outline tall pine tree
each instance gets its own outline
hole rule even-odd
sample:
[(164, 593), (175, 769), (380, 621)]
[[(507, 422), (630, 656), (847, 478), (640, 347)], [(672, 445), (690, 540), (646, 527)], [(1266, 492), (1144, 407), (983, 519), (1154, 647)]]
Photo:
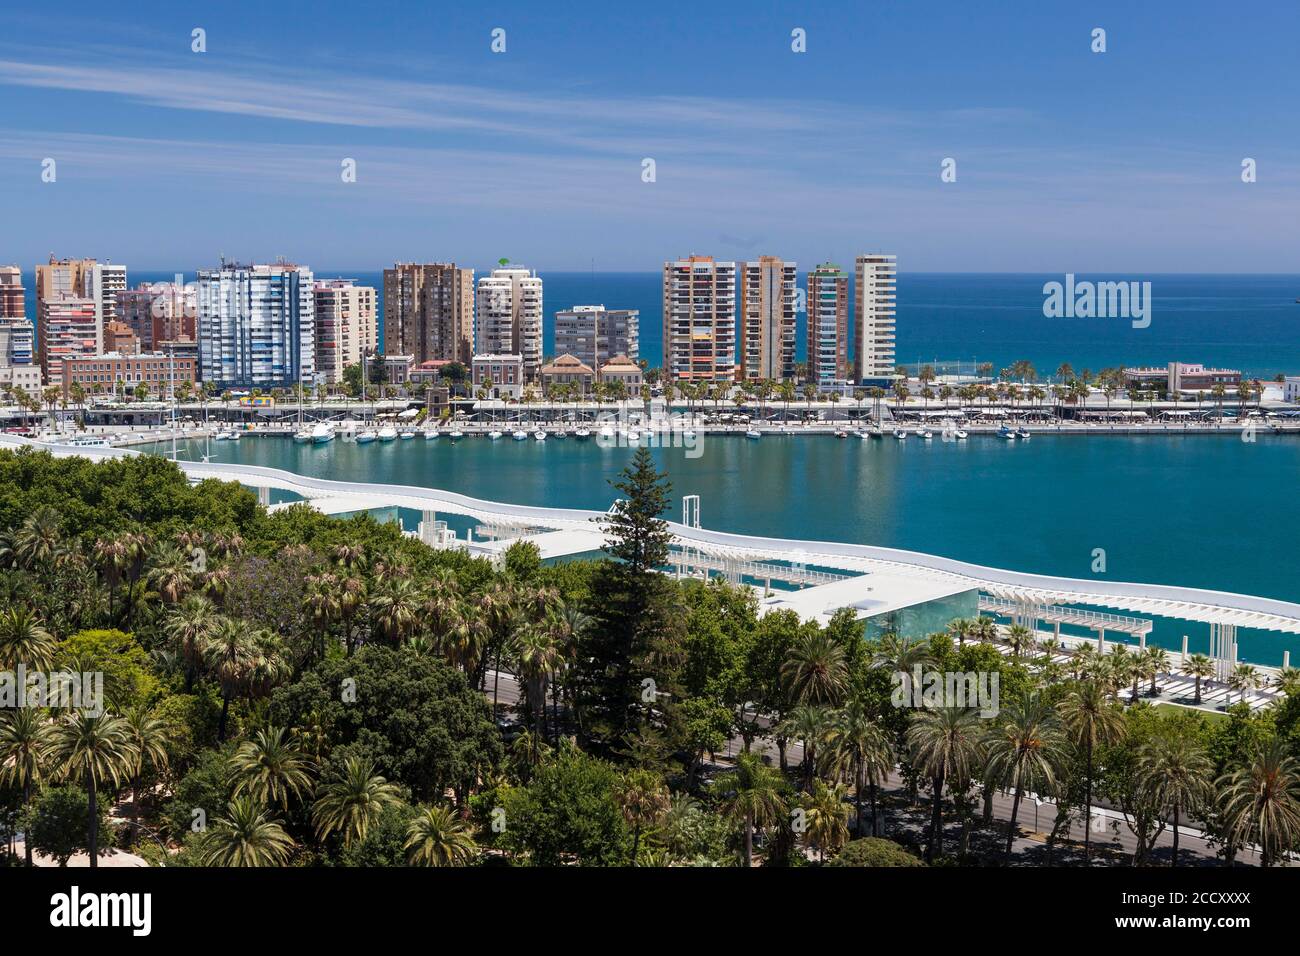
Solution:
[(591, 615), (595, 620), (580, 644), (577, 664), (581, 729), (587, 742), (610, 753), (621, 748), (654, 717), (654, 701), (646, 699), (644, 681), (648, 678), (661, 688), (673, 684), (673, 675), (660, 672), (665, 642), (673, 642), (679, 626), (671, 613), (675, 582), (658, 571), (668, 563), (672, 535), (662, 516), (669, 506), (671, 487), (665, 475), (657, 471), (648, 449), (640, 447), (619, 479), (610, 483), (624, 495), (600, 522), (608, 537), (604, 548), (610, 559), (601, 562), (591, 581)]

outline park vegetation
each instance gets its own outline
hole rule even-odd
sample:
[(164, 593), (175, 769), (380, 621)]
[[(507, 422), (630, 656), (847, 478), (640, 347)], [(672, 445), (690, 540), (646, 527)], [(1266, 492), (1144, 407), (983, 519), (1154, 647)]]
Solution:
[[(782, 611), (762, 615), (751, 589), (669, 575), (668, 484), (643, 449), (614, 483), (620, 499), (604, 523), (607, 558), (548, 565), (528, 543), (515, 544), (497, 566), (457, 551), (435, 550), (372, 517), (327, 518), (304, 506), (269, 513), (246, 488), (210, 480), (192, 486), (172, 462), (142, 455), (98, 463), (26, 451), (0, 454), (0, 671), (102, 673), (102, 714), (62, 703), (0, 709), (0, 857), (15, 866), (125, 850), (169, 866), (767, 865), (914, 866), (929, 864), (1078, 863), (1176, 864), (1180, 831), (1204, 830), (1222, 862), (1277, 864), (1300, 842), (1300, 703), (1289, 694), (1263, 712), (1238, 704), (1217, 715), (1142, 701), (1155, 674), (1173, 666), (1164, 652), (1077, 655), (1064, 665), (1022, 628), (999, 632), (990, 619), (956, 620), (946, 631), (912, 641), (888, 634), (869, 640), (848, 610), (821, 625)], [(997, 673), (1000, 712), (894, 706), (895, 673), (921, 671)], [(1093, 807), (1108, 807), (1113, 827), (1090, 830), (1081, 823)], [(1058, 807), (1028, 834), (1034, 795)], [(1186, 665), (1199, 684), (1211, 675), (1195, 657)]]

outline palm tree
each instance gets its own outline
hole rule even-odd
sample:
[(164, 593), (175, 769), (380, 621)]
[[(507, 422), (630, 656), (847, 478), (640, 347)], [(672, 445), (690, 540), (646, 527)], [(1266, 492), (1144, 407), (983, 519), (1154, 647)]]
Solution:
[(64, 548), (61, 516), (52, 508), (43, 505), (27, 516), (13, 533), (12, 545), (14, 564), (26, 570), (48, 570), (61, 556)]
[(139, 826), (141, 783), (146, 769), (161, 771), (166, 769), (169, 761), (168, 747), (173, 737), (173, 729), (167, 721), (159, 717), (149, 708), (143, 705), (138, 705), (126, 711), (123, 717), (126, 727), (126, 732), (135, 755), (135, 761), (130, 774), (130, 783), (132, 794), (132, 840), (138, 834)]
[(843, 647), (827, 632), (820, 630), (804, 636), (791, 646), (781, 667), (781, 677), (786, 683), (790, 698), (795, 702), (833, 704), (841, 698), (847, 686), (848, 674)]
[(270, 816), (265, 806), (250, 796), (237, 796), (229, 802), (227, 816), (216, 820), (212, 829), (203, 837), (200, 854), (202, 865), (228, 867), (249, 867), (282, 866), (287, 859), (294, 843), (278, 820)]
[(1260, 744), (1244, 766), (1222, 776), (1216, 781), (1228, 838), (1235, 847), (1252, 841), (1260, 846), (1262, 866), (1269, 866), (1300, 837), (1300, 765), (1289, 755), (1286, 740), (1275, 735), (1268, 742)]
[(223, 704), (219, 725), (219, 739), (225, 741), (230, 701), (237, 695), (249, 697), (264, 696), (290, 675), (290, 669), (283, 657), (277, 636), (267, 630), (245, 633), (243, 623), (222, 618), (204, 649), (204, 664), (222, 688)]
[(836, 851), (846, 843), (849, 835), (847, 823), (849, 808), (845, 802), (847, 795), (846, 788), (839, 784), (829, 785), (818, 779), (807, 803), (805, 817), (805, 839), (808, 846), (816, 848), (822, 861), (826, 859), (827, 850)]
[(375, 824), (386, 807), (400, 803), (400, 792), (398, 787), (375, 773), (373, 763), (358, 757), (348, 757), (341, 769), (336, 769), (323, 786), (312, 808), (312, 817), (318, 839), (323, 839), (336, 831), (340, 832), (345, 847), (364, 840), (371, 826)]
[(833, 766), (848, 771), (854, 783), (856, 816), (855, 829), (858, 836), (862, 836), (862, 792), (864, 785), (870, 786), (871, 804), (871, 836), (878, 836), (878, 819), (876, 811), (876, 798), (878, 789), (894, 766), (894, 754), (890, 736), (872, 715), (864, 699), (853, 695), (836, 715), (827, 735), (827, 742)]
[(1193, 654), (1186, 660), (1182, 666), (1183, 673), (1195, 678), (1195, 690), (1194, 703), (1199, 706), (1202, 701), (1202, 680), (1214, 677), (1216, 672), (1216, 665), (1214, 660), (1203, 654)]
[(803, 744), (803, 787), (806, 791), (810, 786), (817, 763), (817, 752), (820, 744), (829, 734), (832, 723), (832, 711), (824, 705), (810, 704), (799, 704), (793, 708), (781, 723), (779, 731), (784, 738), (801, 740)]
[(644, 830), (657, 824), (670, 807), (670, 795), (668, 789), (653, 771), (642, 769), (633, 769), (626, 773), (615, 790), (615, 798), (624, 819), (633, 830), (633, 844), (631, 850), (630, 865), (637, 865), (641, 836)]
[(1105, 689), (1094, 680), (1080, 682), (1059, 704), (1059, 710), (1066, 734), (1073, 744), (1083, 749), (1085, 760), (1085, 812), (1084, 847), (1085, 863), (1090, 859), (1091, 812), (1094, 775), (1094, 755), (1097, 747), (1116, 743), (1125, 733), (1125, 724), (1122, 714), (1109, 700)]
[(981, 616), (973, 619), (972, 634), (982, 643), (988, 643), (995, 639), (997, 632), (997, 626), (996, 622), (993, 618)]
[(172, 648), (186, 663), (186, 693), (191, 692), (195, 677), (203, 662), (204, 651), (210, 639), (216, 631), (220, 619), (212, 602), (202, 595), (189, 595), (167, 615), (162, 626), (163, 632)]
[(0, 612), (0, 670), (16, 671), (20, 663), (33, 670), (47, 671), (54, 661), (56, 645), (53, 636), (42, 625), (39, 618), (27, 606), (16, 604)]
[(133, 748), (129, 726), (121, 717), (110, 715), (92, 716), (89, 712), (73, 710), (54, 726), (51, 743), (51, 753), (62, 775), (71, 780), (85, 782), (88, 798), (88, 840), (89, 864), (92, 869), (97, 867), (98, 845), (98, 793), (102, 784), (111, 783), (116, 789), (131, 772), (139, 757)]
[(1183, 812), (1195, 813), (1205, 805), (1212, 793), (1211, 783), (1212, 765), (1203, 748), (1193, 740), (1183, 735), (1163, 736), (1152, 738), (1139, 752), (1137, 766), (1142, 782), (1139, 789), (1164, 812), (1172, 814), (1173, 838), (1172, 866), (1177, 866), (1180, 817)]
[(452, 810), (441, 806), (429, 806), (421, 809), (417, 816), (408, 825), (405, 847), (408, 864), (433, 867), (465, 865), (477, 853), (478, 847), (473, 838), (471, 824), (457, 818)]
[(1162, 647), (1150, 646), (1145, 651), (1146, 664), (1145, 668), (1150, 681), (1149, 694), (1154, 697), (1157, 692), (1157, 678), (1159, 674), (1168, 673), (1170, 669), (1170, 657), (1168, 651)]
[(1295, 695), (1300, 689), (1300, 669), (1288, 666), (1279, 671), (1274, 680), (1274, 685), (1276, 689), (1289, 696)]
[(1229, 688), (1240, 692), (1240, 702), (1245, 702), (1247, 691), (1259, 688), (1264, 683), (1258, 671), (1253, 665), (1245, 663), (1239, 663), (1233, 669), (1229, 676), (1227, 683)]
[(261, 805), (277, 804), (283, 809), (288, 810), (290, 796), (298, 800), (312, 789), (312, 764), (284, 728), (267, 727), (258, 731), (254, 738), (243, 742), (231, 758), (230, 767), (234, 781), (234, 794), (238, 796), (246, 793)]
[(927, 863), (942, 853), (943, 828), (942, 813), (942, 797), (945, 781), (955, 781), (963, 785), (973, 777), (973, 769), (981, 758), (980, 717), (974, 708), (945, 707), (916, 713), (904, 734), (915, 766), (930, 777), (933, 790), (932, 817), (926, 855)]
[(177, 544), (168, 543), (160, 545), (150, 557), (146, 574), (146, 580), (166, 604), (175, 605), (190, 588), (192, 584), (191, 559)]
[(959, 647), (964, 647), (966, 638), (974, 633), (975, 627), (975, 623), (972, 619), (958, 618), (950, 622), (947, 626), (947, 630), (949, 634), (957, 639)]
[(871, 667), (909, 674), (913, 672), (916, 666), (925, 666), (933, 661), (933, 652), (927, 641), (915, 641), (890, 633), (881, 636), (878, 649), (873, 655)]
[(529, 622), (516, 629), (512, 642), (512, 655), (517, 663), (523, 682), (534, 735), (546, 735), (545, 699), (547, 683), (557, 667), (560, 659), (560, 650), (550, 629), (542, 625)]
[(1014, 789), (1012, 812), (1008, 829), (1005, 854), (1009, 863), (1017, 829), (1016, 823), (1022, 798), (1028, 790), (1046, 792), (1055, 786), (1062, 755), (1063, 739), (1056, 714), (1041, 695), (1033, 694), (1004, 709), (993, 729), (986, 744), (989, 759), (988, 766), (991, 777)]
[(1007, 631), (1007, 640), (1015, 658), (1020, 658), (1023, 652), (1031, 646), (1034, 640), (1032, 631), (1027, 627), (1021, 624), (1012, 624)]
[[(51, 726), (44, 711), (33, 707), (20, 707), (0, 713), (0, 783), (21, 787), (23, 807), (30, 805), (34, 786), (44, 777), (51, 740)], [(32, 867), (32, 851), (30, 839), (24, 839), (25, 864)]]
[(717, 781), (715, 786), (720, 793), (726, 794), (720, 806), (723, 815), (742, 825), (744, 830), (744, 865), (751, 868), (754, 829), (763, 829), (782, 817), (787, 809), (784, 793), (785, 787), (779, 772), (765, 765), (758, 753), (742, 752), (737, 757), (735, 769)]
[(418, 625), (422, 603), (419, 587), (413, 579), (405, 576), (391, 576), (381, 582), (372, 595), (369, 602), (373, 621), (380, 632), (394, 644), (399, 644), (413, 633)]

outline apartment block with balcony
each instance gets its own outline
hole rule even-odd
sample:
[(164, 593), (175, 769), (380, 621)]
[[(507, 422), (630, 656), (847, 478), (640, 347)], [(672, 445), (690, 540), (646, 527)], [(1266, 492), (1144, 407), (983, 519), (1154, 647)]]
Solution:
[(41, 389), (42, 377), (35, 351), (35, 329), (26, 316), (25, 293), (20, 267), (15, 266), (0, 266), (0, 385), (11, 389), (17, 387), (33, 395)]
[(418, 365), (430, 361), (455, 361), (468, 368), (474, 350), (474, 269), (458, 267), (455, 263), (398, 263), (383, 272), (385, 349), (415, 356)]
[(670, 379), (689, 382), (733, 382), (736, 370), (736, 263), (732, 261), (716, 261), (710, 256), (691, 256), (664, 263), (663, 271), (663, 348), (665, 373)]
[(807, 377), (809, 382), (818, 386), (829, 386), (845, 381), (848, 376), (847, 348), (849, 333), (849, 276), (840, 266), (828, 262), (820, 264), (808, 274), (806, 303), (807, 321)]
[(796, 315), (795, 302), (797, 279), (797, 265), (775, 256), (761, 256), (758, 260), (742, 263), (738, 271), (738, 297), (741, 327), (741, 378), (749, 380), (793, 381), (795, 374)]
[(491, 275), (478, 279), (475, 303), (475, 341), (477, 354), (519, 354), (522, 358), (525, 381), (537, 382), (543, 355), (543, 281), (535, 273), (525, 268), (512, 266), (493, 270)]
[(873, 253), (857, 256), (855, 263), (856, 332), (855, 365), (855, 378), (859, 384), (890, 385), (895, 377), (896, 305), (896, 256), (888, 254)]
[(313, 384), (315, 377), (314, 275), (307, 267), (285, 262), (266, 265), (246, 265), (224, 262), (219, 269), (199, 271), (197, 328), (200, 380), (217, 388), (290, 388), (297, 384)]
[(357, 285), (353, 279), (316, 280), (313, 289), (315, 320), (316, 372), (320, 381), (333, 386), (343, 381), (344, 368), (361, 363), (364, 356), (376, 354), (378, 346), (376, 291), (373, 287)]
[(617, 355), (626, 355), (634, 360), (639, 357), (639, 310), (606, 309), (603, 305), (580, 305), (556, 313), (554, 353), (558, 355), (570, 354), (591, 368), (596, 369)]

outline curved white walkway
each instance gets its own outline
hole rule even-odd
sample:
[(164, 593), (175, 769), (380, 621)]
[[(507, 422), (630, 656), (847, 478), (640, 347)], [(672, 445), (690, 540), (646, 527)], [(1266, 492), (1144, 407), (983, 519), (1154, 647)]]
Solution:
[[(714, 531), (670, 521), (676, 544), (705, 554), (732, 559), (778, 561), (864, 573), (879, 571), (977, 588), (990, 595), (1023, 603), (1031, 614), (1033, 607), (1056, 604), (1082, 604), (1230, 627), (1246, 627), (1300, 634), (1300, 604), (1275, 599), (1196, 588), (1047, 576), (988, 567), (928, 554), (867, 545), (751, 536)], [(356, 510), (395, 506), (420, 511), (456, 514), (496, 526), (588, 531), (603, 512), (506, 504), (418, 486), (336, 481), (305, 476), (282, 470), (242, 464), (178, 461), (178, 465), (190, 478), (234, 481), (253, 488), (277, 489), (309, 498), (344, 498), (356, 501)], [(12, 436), (0, 436), (0, 446), (32, 446), (59, 456), (80, 455), (94, 460), (139, 454), (125, 449), (43, 445)]]

